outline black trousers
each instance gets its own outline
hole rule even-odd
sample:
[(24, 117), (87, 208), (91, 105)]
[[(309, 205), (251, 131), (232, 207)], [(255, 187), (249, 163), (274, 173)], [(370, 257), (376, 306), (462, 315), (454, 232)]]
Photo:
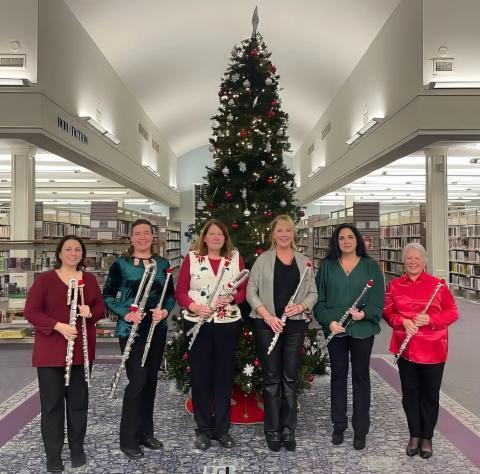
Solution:
[[(120, 447), (131, 449), (138, 448), (141, 440), (154, 437), (153, 411), (159, 370), (163, 356), (166, 341), (167, 327), (163, 324), (155, 329), (145, 367), (140, 367), (146, 341), (146, 336), (139, 336), (135, 338), (129, 358), (126, 363), (126, 373), (129, 381), (124, 393), (120, 429)], [(127, 342), (127, 338), (118, 338), (122, 353)]]
[(366, 436), (369, 430), (370, 422), (370, 403), (371, 399), (370, 368), (370, 358), (374, 340), (374, 336), (363, 339), (354, 338), (350, 336), (333, 337), (328, 347), (331, 371), (331, 415), (334, 431), (345, 431), (348, 425), (347, 410), (347, 387), (349, 367), (349, 358), (351, 363), (352, 371), (353, 408), (352, 425), (355, 435), (359, 437)]
[(422, 364), (409, 361), (401, 357), (398, 362), (400, 376), (402, 389), (402, 402), (406, 417), (411, 437), (417, 437), (427, 439), (431, 439), (438, 419), (439, 407), (439, 395), (445, 363), (429, 364)]
[(256, 349), (261, 362), (263, 378), (264, 418), (264, 432), (282, 432), (285, 428), (291, 431), (295, 431), (297, 424), (297, 388), (299, 372), (301, 361), (301, 349), (303, 345), (307, 323), (303, 320), (288, 320), (271, 354), (267, 356), (267, 351), (275, 332), (261, 319), (254, 319)]
[[(196, 433), (205, 433), (211, 437), (220, 437), (229, 432), (230, 426), (230, 415), (231, 399), (234, 377), (235, 357), (237, 350), (239, 337), (243, 322), (239, 320), (232, 323), (204, 323), (201, 328), (189, 353), (189, 362), (191, 370), (192, 399), (194, 410), (194, 418), (197, 426)], [(184, 319), (184, 330), (186, 332), (196, 324)]]
[(83, 365), (73, 365), (71, 373), (70, 386), (65, 388), (65, 367), (37, 367), (41, 408), (41, 432), (45, 450), (48, 461), (55, 461), (60, 459), (65, 437), (64, 424), (66, 406), (67, 422), (67, 437), (72, 457), (81, 455), (84, 450), (84, 442), (87, 424), (88, 402), (88, 387), (86, 383)]

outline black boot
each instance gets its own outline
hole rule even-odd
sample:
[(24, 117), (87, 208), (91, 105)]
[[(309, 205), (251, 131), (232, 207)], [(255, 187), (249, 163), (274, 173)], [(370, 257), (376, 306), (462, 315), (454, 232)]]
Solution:
[(295, 430), (285, 429), (282, 435), (282, 441), (283, 445), (287, 451), (295, 451), (296, 447)]
[(280, 450), (282, 441), (280, 433), (275, 431), (267, 431), (269, 432), (265, 432), (265, 437), (268, 448), (272, 451), (277, 452)]

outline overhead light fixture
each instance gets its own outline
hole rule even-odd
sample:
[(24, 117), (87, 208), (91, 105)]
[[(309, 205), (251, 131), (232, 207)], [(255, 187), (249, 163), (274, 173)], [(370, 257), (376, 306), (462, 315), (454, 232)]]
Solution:
[(129, 199), (126, 199), (122, 202), (131, 204), (140, 203), (145, 203), (149, 202), (148, 199), (144, 198), (133, 198)]
[(103, 125), (92, 117), (87, 115), (80, 116), (80, 118), (86, 122), (95, 129), (103, 135), (110, 141), (116, 145), (120, 144), (120, 140), (103, 126)]
[(428, 84), (428, 88), (433, 89), (441, 89), (474, 88), (480, 88), (480, 82), (476, 81), (446, 81), (442, 82), (431, 82)]
[(121, 142), (120, 141), (116, 136), (111, 133), (107, 131), (104, 134), (105, 137), (116, 145), (117, 145)]
[(470, 163), (473, 164), (478, 164), (480, 163), (480, 159), (478, 158), (472, 158), (471, 160), (470, 158)]
[(38, 183), (44, 183), (48, 182), (55, 183), (97, 183), (101, 181), (97, 179), (85, 179), (81, 178), (77, 179), (65, 179), (67, 178), (61, 179), (62, 178), (56, 179), (39, 178), (35, 180)]
[(8, 87), (10, 86), (14, 86), (27, 87), (31, 86), (31, 82), (27, 79), (23, 78), (0, 78), (0, 86)]
[(103, 134), (108, 131), (101, 125), (101, 123), (94, 119), (90, 116), (80, 116), (81, 119), (85, 121), (91, 126), (101, 133), (102, 134)]
[(382, 118), (376, 117), (374, 117), (363, 125), (355, 134), (346, 141), (346, 143), (349, 147), (351, 145), (363, 135), (368, 131), (379, 123), (381, 122)]
[(160, 175), (157, 170), (154, 169), (154, 168), (149, 165), (142, 165), (143, 168), (148, 172), (159, 179)]
[(311, 178), (319, 174), (325, 167), (323, 166), (319, 166), (314, 169), (308, 174), (308, 178)]

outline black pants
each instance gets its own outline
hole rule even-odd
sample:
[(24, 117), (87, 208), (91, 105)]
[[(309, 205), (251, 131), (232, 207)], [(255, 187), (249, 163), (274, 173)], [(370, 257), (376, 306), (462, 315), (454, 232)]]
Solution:
[[(230, 409), (234, 375), (235, 357), (238, 345), (238, 341), (243, 322), (239, 320), (232, 323), (204, 323), (201, 328), (189, 353), (189, 362), (191, 370), (192, 398), (194, 410), (194, 418), (197, 426), (196, 433), (205, 433), (211, 437), (220, 437), (229, 432), (230, 426)], [(186, 332), (196, 324), (184, 319), (184, 330)]]
[(255, 336), (257, 352), (261, 362), (263, 377), (264, 421), (264, 432), (281, 432), (286, 428), (291, 431), (295, 431), (297, 424), (297, 388), (299, 372), (301, 361), (301, 349), (303, 345), (307, 323), (303, 320), (287, 320), (286, 324), (276, 343), (275, 347), (269, 356), (267, 352), (275, 332), (261, 319), (255, 319)]
[[(120, 430), (120, 447), (134, 449), (139, 447), (139, 441), (154, 436), (153, 412), (159, 370), (163, 356), (166, 340), (167, 326), (163, 324), (155, 329), (145, 367), (140, 367), (146, 341), (146, 336), (139, 336), (135, 338), (129, 358), (126, 363), (126, 372), (129, 382), (125, 389), (123, 401)], [(123, 352), (128, 338), (119, 338), (120, 347)]]
[(81, 455), (84, 450), (84, 442), (87, 424), (88, 402), (88, 387), (85, 378), (83, 365), (73, 365), (71, 373), (70, 386), (65, 388), (65, 367), (37, 367), (41, 408), (41, 430), (47, 461), (55, 461), (60, 459), (65, 437), (64, 429), (65, 411), (66, 405), (67, 421), (67, 436), (72, 458)]
[(363, 339), (354, 338), (350, 336), (333, 337), (328, 346), (331, 370), (331, 419), (335, 431), (343, 431), (348, 427), (347, 408), (347, 387), (349, 367), (349, 358), (351, 363), (352, 373), (353, 408), (352, 425), (355, 435), (359, 437), (366, 436), (369, 430), (370, 422), (370, 413), (371, 390), (369, 364), (374, 340), (374, 336)]
[(411, 362), (401, 357), (398, 362), (400, 376), (402, 389), (402, 403), (406, 416), (411, 437), (417, 437), (427, 439), (431, 439), (437, 422), (439, 410), (439, 395), (445, 363), (429, 364), (423, 364)]

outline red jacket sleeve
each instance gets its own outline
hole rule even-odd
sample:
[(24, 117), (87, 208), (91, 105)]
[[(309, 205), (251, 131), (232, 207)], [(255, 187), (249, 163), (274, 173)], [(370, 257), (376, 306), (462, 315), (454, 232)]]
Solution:
[(395, 299), (395, 284), (391, 281), (387, 288), (385, 295), (384, 311), (383, 316), (386, 321), (392, 328), (397, 329), (404, 329), (403, 322), (404, 317), (400, 314), (395, 311), (395, 307), (394, 303)]
[(193, 301), (188, 294), (190, 287), (190, 259), (188, 253), (184, 258), (181, 265), (175, 291), (175, 296), (176, 300), (180, 307), (187, 308)]
[[(235, 304), (239, 304), (244, 302), (246, 299), (246, 291), (248, 280), (247, 278), (237, 289), (237, 293), (235, 294), (234, 299)], [(241, 272), (245, 267), (244, 261), (242, 257), (240, 255), (239, 258), (239, 268)]]
[(55, 326), (58, 321), (55, 319), (50, 317), (44, 310), (44, 303), (46, 296), (47, 283), (46, 276), (40, 275), (34, 282), (28, 293), (26, 300), (24, 311), (25, 318), (34, 326), (36, 330), (48, 336), (53, 332)]
[[(444, 285), (440, 291), (440, 304), (442, 311), (439, 313), (429, 315), (430, 319), (430, 326), (441, 325), (450, 325), (458, 319), (458, 309), (456, 305), (455, 301), (447, 285)], [(427, 312), (428, 315), (428, 309)]]

